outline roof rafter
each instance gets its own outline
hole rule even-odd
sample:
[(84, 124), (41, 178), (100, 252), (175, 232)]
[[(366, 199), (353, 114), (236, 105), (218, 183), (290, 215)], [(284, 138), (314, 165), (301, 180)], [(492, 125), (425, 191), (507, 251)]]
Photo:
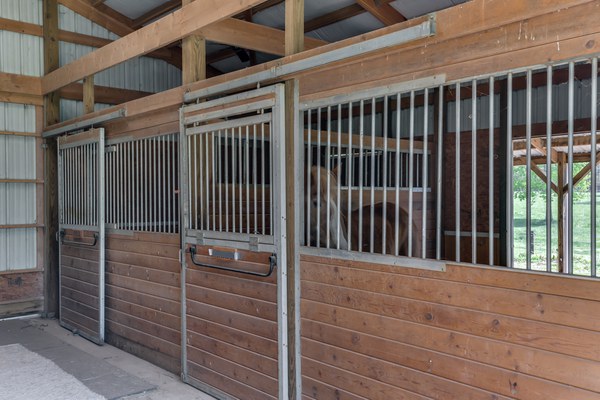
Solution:
[(340, 9), (321, 16), (305, 22), (305, 32), (310, 32), (315, 30), (341, 21), (362, 14), (367, 11), (364, 8), (357, 4), (354, 4)]
[(191, 3), (151, 24), (91, 53), (84, 56), (46, 75), (42, 80), (42, 86), (44, 93), (49, 93), (85, 77), (99, 72), (131, 59), (151, 52), (192, 34), (206, 26), (234, 15), (261, 3), (263, 0), (239, 0), (235, 2), (227, 2), (222, 7), (216, 8), (205, 2), (198, 1)]
[(181, 0), (170, 0), (149, 11), (137, 18), (133, 20), (132, 29), (139, 29), (140, 27), (157, 18), (180, 7), (182, 3)]
[(357, 0), (357, 3), (371, 14), (380, 21), (387, 26), (406, 21), (406, 18), (393, 7), (389, 4), (393, 0)]

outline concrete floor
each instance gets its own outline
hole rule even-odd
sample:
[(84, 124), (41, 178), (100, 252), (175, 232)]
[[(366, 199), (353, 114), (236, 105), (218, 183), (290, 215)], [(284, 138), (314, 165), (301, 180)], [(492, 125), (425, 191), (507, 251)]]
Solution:
[(78, 379), (93, 391), (109, 399), (146, 400), (214, 400), (214, 398), (182, 382), (179, 377), (132, 355), (109, 345), (98, 346), (80, 337), (61, 327), (56, 320), (31, 318), (0, 321), (0, 346), (8, 344), (17, 343), (53, 361), (61, 368)]

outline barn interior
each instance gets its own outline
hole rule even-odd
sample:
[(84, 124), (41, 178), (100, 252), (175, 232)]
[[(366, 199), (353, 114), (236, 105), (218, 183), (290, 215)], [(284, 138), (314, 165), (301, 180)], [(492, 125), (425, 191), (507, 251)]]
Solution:
[(0, 319), (56, 319), (65, 330), (101, 347), (113, 346), (177, 376), (195, 392), (221, 399), (596, 399), (600, 396), (600, 301), (597, 263), (598, 109), (599, 1), (586, 0), (329, 0), (248, 0), (215, 2), (196, 0), (0, 0)]

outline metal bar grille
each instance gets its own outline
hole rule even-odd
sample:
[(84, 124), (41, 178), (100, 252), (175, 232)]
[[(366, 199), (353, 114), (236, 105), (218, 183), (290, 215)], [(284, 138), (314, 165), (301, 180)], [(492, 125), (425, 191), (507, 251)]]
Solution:
[(107, 190), (106, 201), (106, 223), (109, 228), (120, 230), (165, 233), (177, 233), (179, 229), (179, 208), (176, 196), (179, 188), (178, 175), (178, 134), (156, 136), (130, 141), (114, 141), (106, 146), (105, 155), (106, 186)]

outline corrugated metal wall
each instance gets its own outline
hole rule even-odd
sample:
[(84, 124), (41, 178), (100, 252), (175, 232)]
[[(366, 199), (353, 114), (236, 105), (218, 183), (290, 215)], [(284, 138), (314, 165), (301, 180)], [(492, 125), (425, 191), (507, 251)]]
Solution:
[[(37, 223), (36, 208), (36, 183), (7, 182), (7, 180), (36, 180), (35, 137), (3, 134), (0, 137), (0, 226), (5, 226), (0, 231), (0, 272), (36, 268), (36, 227), (19, 228), (20, 225), (32, 225)], [(41, 76), (43, 72), (43, 38), (0, 30), (0, 72), (33, 76)], [(6, 103), (0, 103), (0, 131), (9, 132), (23, 132), (32, 133), (36, 131), (35, 106)], [(40, 0), (0, 0), (0, 17), (35, 24), (42, 24), (42, 4)]]
[[(94, 79), (96, 85), (149, 92), (159, 92), (181, 85), (181, 70), (161, 60), (145, 57), (140, 57), (128, 61), (95, 75)], [(65, 30), (116, 41), (118, 36), (67, 8), (61, 5), (59, 9), (59, 28)], [(59, 42), (59, 58), (61, 66), (69, 63), (93, 51), (93, 47), (63, 42)], [(83, 104), (79, 101), (61, 100), (61, 120), (70, 119), (83, 114)], [(108, 107), (109, 105), (97, 104), (95, 108), (97, 110)]]
[[(0, 271), (36, 268), (36, 227), (16, 228), (16, 226), (36, 224), (36, 183), (10, 183), (5, 180), (32, 180), (36, 179), (35, 162), (35, 138), (27, 136), (7, 135), (0, 135), (0, 226), (13, 226), (13, 228), (0, 229)], [(31, 106), (5, 103), (0, 103), (0, 131), (15, 132), (35, 132), (35, 107)]]

